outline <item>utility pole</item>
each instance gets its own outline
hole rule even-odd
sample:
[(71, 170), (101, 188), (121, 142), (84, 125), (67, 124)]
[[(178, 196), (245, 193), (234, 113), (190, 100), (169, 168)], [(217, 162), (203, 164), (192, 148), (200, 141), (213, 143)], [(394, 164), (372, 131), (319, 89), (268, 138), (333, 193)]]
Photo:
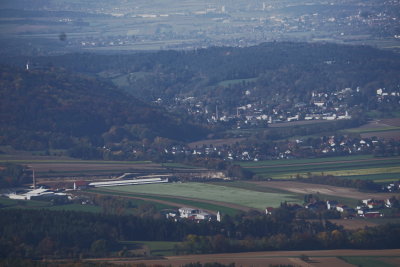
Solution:
[(32, 185), (33, 189), (36, 189), (36, 184), (35, 171), (33, 167), (34, 166), (27, 166), (32, 169)]

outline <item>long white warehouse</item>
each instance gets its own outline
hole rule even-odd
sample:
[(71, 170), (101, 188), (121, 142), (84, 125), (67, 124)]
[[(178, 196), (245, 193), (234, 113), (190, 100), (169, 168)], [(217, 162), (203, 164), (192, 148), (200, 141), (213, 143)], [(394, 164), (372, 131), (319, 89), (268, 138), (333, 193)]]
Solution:
[(149, 184), (160, 183), (166, 183), (168, 182), (168, 178), (164, 179), (158, 178), (149, 178), (145, 179), (141, 179), (123, 180), (112, 181), (102, 182), (93, 182), (89, 184), (89, 186), (100, 187), (114, 186), (133, 185)]

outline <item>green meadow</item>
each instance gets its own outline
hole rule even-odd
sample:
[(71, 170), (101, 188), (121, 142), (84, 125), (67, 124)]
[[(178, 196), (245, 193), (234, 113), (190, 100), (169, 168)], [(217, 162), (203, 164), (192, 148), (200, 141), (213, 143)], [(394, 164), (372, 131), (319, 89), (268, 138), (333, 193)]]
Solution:
[(128, 194), (141, 194), (147, 197), (156, 195), (158, 197), (182, 197), (195, 200), (197, 202), (201, 202), (201, 200), (205, 200), (219, 202), (215, 205), (224, 205), (220, 203), (234, 204), (257, 209), (263, 209), (268, 206), (277, 207), (279, 206), (281, 202), (287, 201), (291, 202), (295, 201), (296, 197), (289, 193), (281, 193), (263, 192), (246, 189), (214, 184), (198, 183), (179, 183), (157, 184), (137, 185), (118, 187), (110, 187), (102, 189), (101, 190), (115, 193), (117, 195), (121, 193)]

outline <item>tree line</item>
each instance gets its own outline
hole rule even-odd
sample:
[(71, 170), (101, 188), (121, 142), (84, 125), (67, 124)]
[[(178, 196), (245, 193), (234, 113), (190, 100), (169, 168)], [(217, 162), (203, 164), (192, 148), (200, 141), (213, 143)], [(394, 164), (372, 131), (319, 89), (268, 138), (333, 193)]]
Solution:
[(0, 258), (63, 258), (100, 257), (124, 255), (124, 249), (119, 241), (182, 241), (181, 245), (176, 246), (176, 254), (189, 253), (209, 253), (269, 250), (322, 249), (353, 248), (362, 249), (374, 249), (399, 248), (400, 224), (390, 224), (356, 230), (346, 230), (322, 218), (312, 222), (297, 218), (293, 207), (287, 204), (282, 204), (280, 208), (275, 209), (271, 215), (267, 215), (256, 212), (246, 213), (233, 216), (224, 216), (222, 222), (210, 221), (212, 222), (174, 221), (161, 218), (141, 217), (129, 215), (95, 214), (69, 211), (29, 210), (0, 210)]

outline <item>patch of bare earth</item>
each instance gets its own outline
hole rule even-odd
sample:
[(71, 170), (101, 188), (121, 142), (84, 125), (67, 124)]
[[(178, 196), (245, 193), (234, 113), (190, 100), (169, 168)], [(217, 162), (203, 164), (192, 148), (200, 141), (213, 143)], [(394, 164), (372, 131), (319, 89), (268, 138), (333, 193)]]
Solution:
[(325, 185), (306, 183), (291, 181), (262, 181), (258, 182), (250, 182), (260, 186), (268, 188), (273, 188), (295, 193), (304, 194), (314, 194), (318, 193), (326, 195), (342, 197), (361, 200), (364, 199), (368, 199), (372, 198), (377, 199), (384, 199), (389, 198), (394, 195), (400, 195), (399, 193), (374, 193), (360, 192), (353, 188), (348, 188)]
[[(189, 263), (193, 263), (198, 262), (203, 263), (217, 262), (223, 264), (235, 263), (236, 266), (251, 267), (265, 267), (265, 266), (282, 264), (283, 265), (291, 265), (307, 267), (321, 266), (328, 267), (345, 266), (343, 267), (354, 266), (336, 258), (339, 256), (379, 256), (383, 257), (390, 256), (396, 256), (400, 255), (400, 249), (395, 249), (393, 250), (332, 250), (310, 251), (294, 251), (254, 252), (240, 253), (218, 254), (191, 255), (177, 256), (170, 256), (163, 259), (155, 260), (132, 260), (132, 261), (125, 259), (108, 259), (109, 262), (125, 264), (128, 263), (134, 263), (136, 264), (143, 263), (147, 265), (169, 265), (176, 267)], [(301, 255), (305, 255), (309, 257), (309, 261), (304, 261), (299, 258)]]

